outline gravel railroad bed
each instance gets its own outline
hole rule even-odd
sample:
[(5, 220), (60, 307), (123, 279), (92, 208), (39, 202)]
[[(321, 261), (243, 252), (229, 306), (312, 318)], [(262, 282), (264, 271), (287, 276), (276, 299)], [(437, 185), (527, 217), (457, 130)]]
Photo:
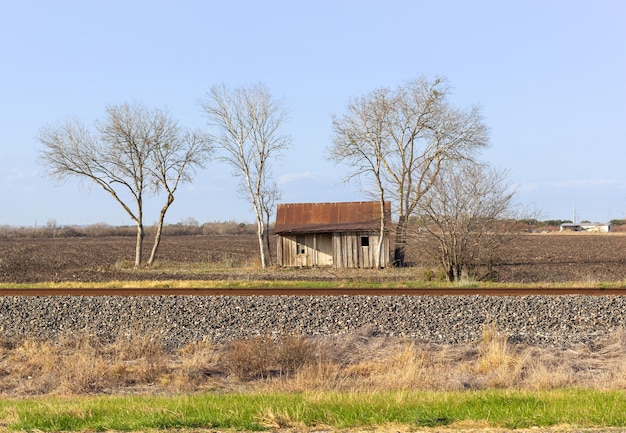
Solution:
[(423, 342), (451, 344), (465, 343), (479, 339), (486, 325), (492, 325), (509, 336), (511, 341), (543, 346), (566, 346), (570, 344), (590, 342), (600, 337), (609, 336), (626, 325), (626, 296), (476, 296), (262, 296), (239, 297), (221, 296), (137, 296), (133, 297), (109, 296), (0, 297), (0, 330), (5, 338), (54, 338), (60, 335), (88, 332), (108, 341), (126, 333), (149, 334), (161, 339), (168, 347), (179, 347), (187, 343), (206, 339), (217, 342), (246, 336), (288, 333), (315, 335), (332, 335), (363, 331), (384, 336), (403, 336)]

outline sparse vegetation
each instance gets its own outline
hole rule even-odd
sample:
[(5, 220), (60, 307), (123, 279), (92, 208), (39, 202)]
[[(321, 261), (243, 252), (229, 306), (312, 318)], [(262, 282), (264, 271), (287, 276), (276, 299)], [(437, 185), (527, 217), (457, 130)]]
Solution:
[(365, 331), (340, 337), (289, 335), (248, 337), (224, 343), (197, 342), (178, 349), (169, 349), (160, 344), (158, 336), (137, 334), (120, 336), (112, 342), (99, 341), (92, 335), (64, 335), (54, 341), (14, 341), (5, 338), (0, 346), (0, 394), (7, 396), (24, 396), (58, 394), (75, 395), (100, 393), (127, 394), (177, 394), (181, 392), (225, 391), (283, 393), (318, 391), (347, 392), (393, 392), (402, 390), (447, 391), (501, 389), (537, 391), (567, 387), (603, 390), (626, 390), (626, 332), (620, 330), (606, 340), (564, 348), (530, 347), (511, 343), (493, 327), (486, 327), (482, 340), (475, 343), (455, 346), (424, 344), (400, 338), (376, 337)]
[(331, 429), (366, 428), (394, 426), (395, 431), (408, 431), (418, 427), (477, 428), (514, 428), (565, 426), (626, 426), (626, 333), (621, 330), (608, 339), (565, 349), (528, 347), (512, 344), (493, 327), (486, 327), (481, 341), (463, 346), (424, 345), (411, 341), (376, 337), (365, 331), (340, 338), (289, 336), (249, 338), (219, 345), (201, 341), (176, 350), (166, 350), (152, 335), (121, 335), (115, 342), (101, 342), (88, 335), (65, 335), (55, 341), (2, 341), (0, 345), (0, 418), (4, 426), (14, 430), (39, 431), (83, 431), (206, 428), (214, 429), (257, 430), (295, 428), (301, 431), (323, 425)]

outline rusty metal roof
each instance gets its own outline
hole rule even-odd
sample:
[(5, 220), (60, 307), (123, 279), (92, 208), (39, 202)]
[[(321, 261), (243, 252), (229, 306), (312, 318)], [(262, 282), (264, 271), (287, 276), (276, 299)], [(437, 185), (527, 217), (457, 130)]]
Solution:
[[(380, 202), (372, 201), (368, 202), (346, 202), (324, 203), (301, 203), (279, 204), (277, 208), (275, 229), (275, 233), (301, 233), (355, 231), (377, 231), (380, 227)], [(385, 218), (390, 222), (390, 203), (385, 201)]]

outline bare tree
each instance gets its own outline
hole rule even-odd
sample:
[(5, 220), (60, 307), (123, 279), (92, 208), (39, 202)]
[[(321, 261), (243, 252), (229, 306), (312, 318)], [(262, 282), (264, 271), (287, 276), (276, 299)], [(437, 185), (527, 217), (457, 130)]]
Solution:
[(419, 224), (415, 233), (420, 242), (421, 247), (441, 264), (449, 281), (459, 280), (464, 276), (481, 279), (477, 271), (480, 267), (485, 270), (485, 275), (489, 275), (493, 270), (493, 260), (500, 246), (511, 237), (512, 230), (519, 218), (513, 205), (514, 192), (511, 186), (506, 180), (506, 171), (496, 169), (485, 164), (464, 161), (447, 166), (419, 202), (417, 210)]
[(431, 81), (425, 78), (419, 78), (395, 89), (381, 88), (348, 104), (348, 113), (342, 117), (333, 117), (335, 136), (332, 152), (336, 161), (350, 162), (352, 168), (351, 175), (368, 176), (396, 203), (398, 219), (394, 260), (395, 264), (403, 266), (404, 260), (408, 219), (414, 212), (419, 201), (436, 180), (444, 163), (451, 160), (473, 159), (477, 150), (487, 145), (488, 139), (487, 128), (483, 122), (479, 109), (475, 107), (465, 111), (454, 107), (447, 100), (450, 89), (446, 81), (439, 78)]
[(385, 190), (383, 172), (383, 162), (388, 151), (387, 146), (390, 138), (388, 128), (388, 115), (391, 105), (395, 104), (394, 96), (389, 94), (385, 89), (379, 89), (371, 94), (371, 98), (362, 98), (354, 99), (349, 105), (348, 110), (353, 114), (340, 119), (333, 115), (333, 125), (335, 133), (334, 145), (330, 150), (330, 158), (338, 163), (344, 162), (350, 164), (352, 171), (346, 176), (345, 181), (358, 177), (359, 181), (373, 182), (375, 194), (369, 185), (363, 189), (366, 193), (374, 195), (380, 203), (379, 241), (375, 267), (381, 267), (384, 244), (384, 235), (387, 230), (384, 205), (385, 201)]
[(193, 131), (185, 132), (176, 125), (172, 125), (164, 130), (162, 145), (156, 146), (151, 155), (151, 164), (147, 167), (152, 177), (155, 181), (158, 189), (165, 193), (166, 199), (160, 211), (155, 237), (151, 253), (147, 263), (150, 267), (154, 263), (161, 238), (166, 212), (174, 201), (177, 188), (181, 182), (190, 182), (195, 168), (203, 166), (213, 149), (207, 136), (199, 131)]
[[(194, 134), (192, 138), (163, 110), (150, 110), (139, 104), (132, 105), (127, 103), (117, 106), (108, 106), (104, 119), (96, 121), (92, 131), (79, 120), (70, 120), (55, 126), (44, 126), (37, 137), (43, 146), (39, 158), (50, 175), (62, 181), (74, 176), (91, 181), (104, 189), (121, 205), (137, 226), (135, 257), (135, 267), (141, 266), (144, 234), (144, 198), (147, 193), (155, 193), (162, 189), (166, 191), (166, 204), (161, 212), (159, 228), (161, 228), (165, 213), (173, 201), (178, 182), (190, 180), (191, 169), (202, 164), (210, 148), (207, 139)], [(159, 229), (150, 261), (154, 261), (160, 237)]]
[(248, 87), (242, 87), (231, 89), (223, 85), (212, 87), (200, 105), (208, 118), (208, 122), (217, 135), (217, 145), (221, 151), (219, 158), (231, 165), (240, 180), (240, 188), (247, 196), (253, 208), (257, 225), (257, 232), (260, 254), (263, 268), (267, 267), (267, 252), (265, 246), (268, 240), (267, 222), (271, 209), (267, 206), (275, 201), (278, 191), (272, 184), (270, 164), (273, 158), (277, 158), (290, 142), (289, 137), (282, 134), (280, 130), (286, 120), (287, 114), (282, 101), (273, 99), (265, 86), (258, 84)]

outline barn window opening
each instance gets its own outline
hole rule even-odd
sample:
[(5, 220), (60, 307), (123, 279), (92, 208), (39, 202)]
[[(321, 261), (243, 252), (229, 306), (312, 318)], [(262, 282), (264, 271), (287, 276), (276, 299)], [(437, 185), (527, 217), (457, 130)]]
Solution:
[(361, 242), (361, 247), (369, 247), (369, 236), (361, 236), (360, 240)]
[(296, 254), (305, 254), (305, 237), (303, 236), (297, 236), (296, 239)]

